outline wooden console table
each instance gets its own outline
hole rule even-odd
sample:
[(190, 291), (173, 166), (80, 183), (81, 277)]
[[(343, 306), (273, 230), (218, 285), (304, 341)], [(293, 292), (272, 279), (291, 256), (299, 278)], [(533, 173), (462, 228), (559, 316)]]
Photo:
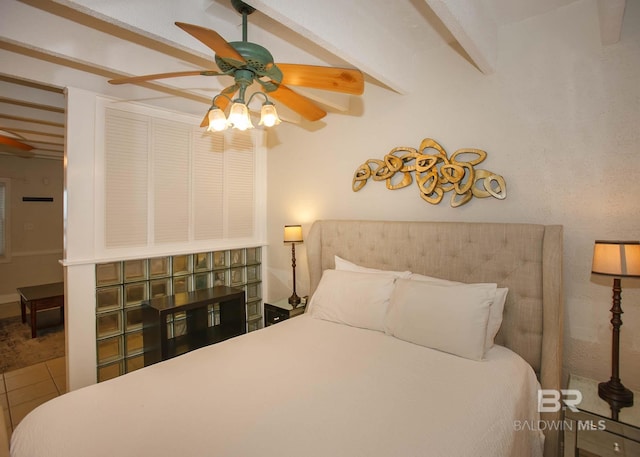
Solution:
[(37, 332), (37, 315), (38, 311), (56, 308), (60, 308), (60, 323), (50, 325), (59, 325), (64, 322), (64, 282), (62, 282), (40, 285), (17, 288), (20, 297), (22, 322), (26, 323), (26, 307), (29, 306), (30, 314), (31, 336), (35, 339)]
[[(246, 325), (245, 294), (243, 290), (222, 286), (156, 298), (143, 302), (143, 328), (144, 360), (145, 366), (174, 357), (195, 349), (246, 333)], [(181, 335), (170, 337), (168, 330), (168, 319), (176, 323), (175, 314), (186, 313), (186, 332)], [(214, 319), (211, 323), (209, 306), (219, 305), (219, 320)]]

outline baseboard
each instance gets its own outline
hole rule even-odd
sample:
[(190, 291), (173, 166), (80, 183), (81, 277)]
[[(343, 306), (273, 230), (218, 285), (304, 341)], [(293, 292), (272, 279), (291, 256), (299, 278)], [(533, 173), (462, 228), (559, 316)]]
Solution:
[(19, 305), (15, 299), (13, 302), (5, 303), (0, 304), (0, 319), (21, 316), (21, 309)]
[(0, 295), (0, 306), (4, 305), (2, 304), (12, 303), (16, 302), (20, 300), (19, 295), (20, 294), (15, 293), (14, 294), (10, 294)]

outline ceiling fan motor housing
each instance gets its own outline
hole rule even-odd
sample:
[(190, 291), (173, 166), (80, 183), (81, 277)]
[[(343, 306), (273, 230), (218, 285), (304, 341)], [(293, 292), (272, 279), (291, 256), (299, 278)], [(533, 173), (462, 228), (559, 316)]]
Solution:
[(232, 74), (239, 69), (244, 69), (252, 71), (257, 77), (266, 76), (272, 79), (276, 83), (280, 83), (282, 78), (281, 73), (274, 63), (274, 59), (272, 55), (266, 48), (254, 43), (242, 41), (228, 43), (246, 60), (246, 64), (239, 67), (232, 65), (222, 58), (215, 56), (215, 61), (222, 72), (228, 73)]
[(254, 12), (256, 8), (254, 8), (240, 0), (231, 0), (231, 3), (234, 9), (241, 14), (250, 14)]

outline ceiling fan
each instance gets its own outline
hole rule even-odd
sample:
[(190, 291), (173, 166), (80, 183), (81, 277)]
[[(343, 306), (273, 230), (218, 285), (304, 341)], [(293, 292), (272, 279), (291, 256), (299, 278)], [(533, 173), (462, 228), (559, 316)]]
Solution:
[[(269, 126), (280, 122), (270, 97), (280, 102), (310, 121), (316, 121), (327, 115), (325, 111), (308, 98), (292, 90), (287, 86), (298, 86), (359, 95), (364, 92), (364, 78), (362, 73), (356, 69), (297, 64), (274, 63), (274, 58), (267, 49), (257, 44), (247, 41), (247, 17), (256, 10), (240, 0), (231, 0), (232, 7), (242, 15), (243, 41), (228, 42), (215, 31), (196, 25), (179, 22), (174, 24), (200, 41), (215, 52), (215, 62), (220, 70), (201, 70), (173, 72), (115, 79), (108, 81), (112, 84), (137, 83), (151, 80), (187, 76), (215, 76), (228, 75), (234, 78), (235, 83), (223, 90), (213, 98), (212, 105), (201, 123), (201, 127), (207, 127), (211, 130), (222, 130), (230, 125), (242, 130), (252, 126), (248, 113), (247, 106), (253, 97), (260, 94), (266, 99), (261, 111), (262, 117), (260, 123)], [(255, 92), (245, 104), (245, 91), (254, 83), (259, 83), (261, 92)], [(229, 103), (233, 103), (228, 121), (223, 113)], [(244, 110), (239, 115), (237, 110)], [(237, 98), (232, 99), (237, 92)]]
[(21, 140), (26, 140), (24, 137), (8, 130), (0, 129), (0, 152), (5, 153), (10, 153), (25, 157), (29, 157), (33, 146), (25, 143)]

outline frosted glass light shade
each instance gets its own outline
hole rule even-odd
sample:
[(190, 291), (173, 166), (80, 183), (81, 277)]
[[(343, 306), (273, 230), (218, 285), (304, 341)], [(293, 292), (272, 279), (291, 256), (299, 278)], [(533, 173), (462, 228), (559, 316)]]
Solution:
[(209, 125), (207, 129), (209, 131), (221, 131), (227, 129), (227, 120), (225, 114), (220, 108), (216, 108), (209, 111), (208, 116), (209, 121)]
[(249, 116), (248, 107), (244, 104), (239, 102), (235, 102), (231, 107), (229, 115), (228, 122), (235, 128), (242, 131), (249, 129), (254, 127)]
[(278, 116), (277, 111), (275, 105), (269, 103), (265, 103), (261, 109), (261, 117), (259, 125), (263, 125), (267, 127), (271, 127), (275, 125), (278, 125), (281, 121)]

